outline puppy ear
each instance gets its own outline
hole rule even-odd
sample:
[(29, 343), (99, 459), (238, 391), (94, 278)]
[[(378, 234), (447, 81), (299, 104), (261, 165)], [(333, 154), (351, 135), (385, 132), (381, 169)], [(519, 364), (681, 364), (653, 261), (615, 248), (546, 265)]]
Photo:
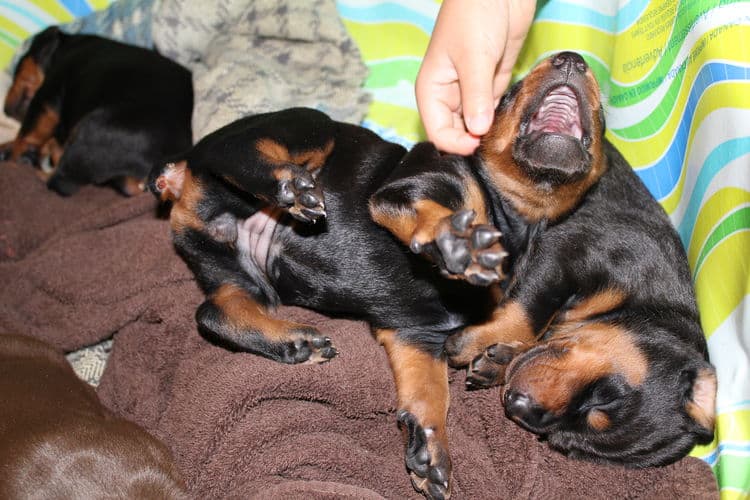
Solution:
[(710, 441), (713, 437), (715, 421), (715, 409), (717, 386), (717, 380), (715, 371), (713, 367), (707, 364), (697, 369), (683, 370), (683, 375), (690, 382), (686, 394), (686, 399), (685, 408), (687, 413), (697, 425), (699, 432), (706, 441)]
[(187, 163), (186, 159), (176, 162), (170, 162), (160, 167), (156, 166), (149, 177), (148, 189), (153, 193), (162, 201), (174, 201), (179, 199), (182, 193)]
[(35, 36), (29, 52), (37, 64), (46, 71), (55, 52), (57, 50), (64, 35), (57, 26), (50, 26)]

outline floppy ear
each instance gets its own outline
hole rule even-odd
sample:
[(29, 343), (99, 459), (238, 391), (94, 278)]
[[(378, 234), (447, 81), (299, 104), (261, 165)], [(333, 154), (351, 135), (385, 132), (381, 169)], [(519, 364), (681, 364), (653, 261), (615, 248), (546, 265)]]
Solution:
[(35, 36), (29, 51), (36, 63), (45, 70), (48, 68), (53, 55), (57, 49), (64, 35), (57, 26), (50, 26)]
[(687, 414), (693, 419), (700, 431), (700, 433), (708, 442), (713, 438), (713, 434), (715, 421), (715, 406), (717, 386), (716, 372), (709, 364), (698, 369), (684, 370), (683, 375), (687, 375), (691, 383), (687, 391), (687, 397), (685, 407)]

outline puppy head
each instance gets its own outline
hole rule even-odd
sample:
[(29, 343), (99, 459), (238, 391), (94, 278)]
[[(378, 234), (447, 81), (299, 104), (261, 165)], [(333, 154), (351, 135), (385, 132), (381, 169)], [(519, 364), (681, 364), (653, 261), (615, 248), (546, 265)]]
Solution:
[(17, 65), (14, 72), (13, 82), (5, 98), (4, 107), (5, 114), (20, 121), (24, 118), (33, 97), (43, 82), (46, 73), (64, 35), (57, 27), (51, 26), (35, 36), (28, 51), (22, 56)]
[(508, 367), (503, 398), (507, 415), (523, 427), (546, 438), (550, 446), (571, 457), (638, 467), (665, 465), (683, 457), (697, 444), (704, 444), (712, 441), (715, 415), (716, 374), (713, 368), (698, 351), (681, 343), (668, 332), (656, 332), (643, 342), (621, 325), (590, 324), (577, 331), (558, 335), (515, 358)]
[(530, 222), (546, 219), (551, 220), (559, 219), (575, 207), (589, 189), (606, 170), (606, 162), (602, 150), (604, 123), (598, 84), (583, 58), (573, 52), (563, 52), (547, 59), (532, 70), (526, 77), (511, 88), (499, 103), (492, 128), (483, 138), (478, 153), (485, 165), (496, 188), (514, 207), (518, 213)]

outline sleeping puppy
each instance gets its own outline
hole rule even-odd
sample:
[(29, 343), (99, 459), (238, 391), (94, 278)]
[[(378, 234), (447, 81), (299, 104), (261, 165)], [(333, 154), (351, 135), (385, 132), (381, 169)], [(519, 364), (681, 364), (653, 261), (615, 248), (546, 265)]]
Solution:
[(125, 195), (132, 195), (144, 190), (145, 179), (153, 165), (175, 154), (185, 152), (191, 145), (191, 119), (193, 99), (191, 75), (189, 71), (155, 52), (91, 35), (66, 35), (53, 26), (35, 36), (29, 49), (16, 65), (13, 83), (5, 98), (4, 113), (22, 123), (15, 140), (0, 147), (0, 159), (26, 162), (38, 166), (45, 156), (56, 169), (48, 180), (48, 186), (62, 195), (70, 195), (86, 184), (109, 184)]
[(0, 407), (0, 498), (188, 498), (167, 448), (136, 425), (113, 416), (100, 404), (93, 389), (77, 377), (63, 355), (44, 343), (28, 337), (12, 335), (0, 335), (0, 398), (4, 402)]
[[(410, 153), (360, 127), (333, 121), (318, 111), (298, 108), (244, 118), (200, 140), (184, 159), (153, 170), (148, 185), (158, 197), (173, 204), (170, 218), (176, 247), (208, 296), (195, 314), (200, 332), (219, 342), (286, 363), (322, 363), (337, 355), (330, 339), (312, 327), (274, 318), (269, 312), (280, 302), (365, 319), (387, 352), (396, 383), (399, 419), (406, 437), (406, 465), (415, 488), (431, 498), (449, 497), (451, 465), (446, 430), (448, 403), (447, 359), (457, 366), (473, 363), (469, 381), (475, 386), (502, 383), (505, 365), (515, 357), (506, 394), (509, 411), (519, 421), (529, 420), (517, 410), (520, 393), (530, 400), (529, 409), (553, 402), (583, 417), (558, 419), (557, 429), (574, 429), (578, 436), (620, 436), (621, 454), (605, 453), (594, 445), (570, 454), (639, 466), (672, 462), (712, 435), (714, 372), (707, 362), (685, 256), (665, 214), (614, 149), (605, 141), (597, 84), (580, 56), (565, 53), (544, 62), (506, 96), (498, 108), (495, 126), (474, 156), (441, 155), (430, 143), (418, 144)], [(566, 360), (565, 353), (578, 353), (559, 374), (534, 378), (531, 362), (520, 362), (554, 339), (567, 342), (554, 359)]]

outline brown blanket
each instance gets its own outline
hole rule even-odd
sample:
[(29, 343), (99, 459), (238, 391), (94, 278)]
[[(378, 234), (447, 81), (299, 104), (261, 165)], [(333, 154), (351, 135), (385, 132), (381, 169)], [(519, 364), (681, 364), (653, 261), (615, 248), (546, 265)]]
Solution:
[[(403, 446), (395, 418), (395, 392), (385, 356), (362, 322), (327, 318), (298, 308), (284, 308), (278, 312), (300, 321), (312, 322), (334, 339), (340, 356), (320, 366), (288, 366), (216, 347), (198, 336), (193, 313), (203, 298), (184, 263), (173, 253), (167, 221), (155, 217), (155, 203), (148, 194), (126, 200), (107, 189), (88, 187), (69, 200), (48, 192), (30, 169), (0, 163), (0, 330), (21, 332), (40, 338), (69, 351), (116, 334), (113, 350), (98, 391), (103, 402), (117, 414), (141, 424), (170, 446), (195, 498), (417, 498), (403, 466)], [(503, 417), (498, 390), (468, 392), (463, 389), (463, 372), (451, 373), (452, 404), (449, 425), (454, 465), (454, 498), (717, 498), (716, 482), (708, 465), (690, 457), (665, 468), (630, 470), (565, 459)]]

